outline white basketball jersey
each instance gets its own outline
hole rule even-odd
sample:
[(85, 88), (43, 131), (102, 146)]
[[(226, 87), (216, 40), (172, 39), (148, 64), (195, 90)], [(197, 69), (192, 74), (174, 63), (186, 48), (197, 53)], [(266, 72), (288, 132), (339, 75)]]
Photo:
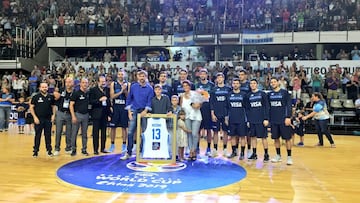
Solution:
[(147, 126), (146, 129), (143, 134), (143, 153), (142, 157), (145, 158), (163, 158), (167, 159), (170, 158), (169, 149), (168, 143), (169, 135), (166, 124), (166, 120), (163, 118), (148, 118), (147, 122)]

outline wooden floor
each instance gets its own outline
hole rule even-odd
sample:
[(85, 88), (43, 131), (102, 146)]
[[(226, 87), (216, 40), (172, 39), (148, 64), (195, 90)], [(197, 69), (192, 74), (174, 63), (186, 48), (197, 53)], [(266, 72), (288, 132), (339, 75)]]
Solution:
[[(330, 148), (327, 141), (324, 147), (312, 147), (317, 142), (315, 135), (306, 135), (305, 140), (306, 147), (294, 147), (293, 152), (294, 165), (288, 166), (284, 163), (262, 163), (263, 150), (259, 147), (259, 160), (253, 162), (232, 160), (246, 169), (247, 177), (239, 182), (225, 187), (202, 191), (197, 191), (189, 193), (154, 195), (141, 195), (95, 191), (70, 185), (57, 178), (56, 170), (66, 163), (83, 158), (79, 155), (72, 157), (63, 153), (59, 156), (50, 158), (46, 156), (43, 138), (41, 144), (39, 156), (36, 160), (32, 157), (33, 135), (17, 135), (15, 129), (10, 129), (10, 132), (0, 133), (0, 172), (2, 176), (0, 180), (0, 202), (61, 202), (65, 203), (78, 202), (163, 202), (222, 202), (226, 203), (233, 202), (295, 202), (299, 203), (316, 202), (360, 202), (360, 136), (345, 136), (337, 135), (333, 136), (338, 148)], [(274, 148), (271, 140), (270, 149), (270, 155), (274, 155)], [(203, 178), (198, 184), (206, 184)], [(117, 138), (116, 142), (121, 144), (121, 138)], [(286, 155), (285, 150), (282, 146), (282, 154)], [(91, 137), (88, 142), (90, 147), (92, 143)], [(227, 171), (219, 171), (220, 176)], [(206, 145), (203, 139), (200, 144)]]

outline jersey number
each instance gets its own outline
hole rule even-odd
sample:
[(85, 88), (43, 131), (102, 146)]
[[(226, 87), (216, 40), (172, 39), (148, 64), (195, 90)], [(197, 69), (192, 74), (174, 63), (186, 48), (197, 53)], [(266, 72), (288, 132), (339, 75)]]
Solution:
[(160, 140), (160, 138), (161, 132), (159, 128), (154, 128), (156, 129), (152, 129), (152, 139), (155, 140)]

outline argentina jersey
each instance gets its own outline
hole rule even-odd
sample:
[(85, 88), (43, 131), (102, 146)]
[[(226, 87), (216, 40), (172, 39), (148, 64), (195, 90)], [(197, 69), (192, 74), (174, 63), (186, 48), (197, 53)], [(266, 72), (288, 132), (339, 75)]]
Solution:
[(270, 123), (275, 124), (283, 124), (285, 120), (285, 118), (290, 118), (291, 116), (291, 98), (288, 92), (289, 91), (283, 90), (285, 89), (281, 89), (278, 91), (273, 91), (269, 92), (268, 97), (270, 105)]
[[(117, 98), (114, 98), (114, 105), (125, 105), (126, 101), (126, 97), (125, 93), (120, 94)], [(120, 83), (118, 81), (114, 81), (114, 92), (115, 94), (121, 92), (122, 87)], [(128, 85), (127, 81), (126, 83), (125, 81), (124, 83)]]
[(143, 133), (143, 142), (144, 140), (143, 146), (142, 157), (145, 158), (164, 158), (166, 159), (170, 158), (168, 141), (169, 137), (169, 133), (167, 129), (166, 120), (163, 118), (149, 118), (148, 117), (146, 130)]
[(246, 93), (242, 92), (237, 93), (233, 92), (232, 92), (228, 94), (228, 100), (227, 98), (228, 103), (228, 107), (229, 123), (243, 123), (247, 122), (246, 109), (246, 103), (245, 105), (246, 99)]
[(163, 85), (162, 86), (162, 94), (165, 95), (167, 95), (170, 99), (172, 95), (172, 87), (170, 85), (166, 84), (165, 84)]
[(269, 105), (267, 96), (265, 92), (261, 91), (256, 91), (258, 92), (250, 92), (247, 97), (248, 99), (247, 114), (249, 122), (255, 124), (259, 124), (263, 123), (264, 120), (268, 120), (269, 118)]
[(231, 91), (230, 87), (226, 86), (220, 87), (216, 86), (212, 91), (210, 98), (210, 109), (214, 111), (214, 112), (217, 117), (224, 117), (228, 115), (227, 108), (227, 97), (228, 95)]
[(250, 83), (247, 79), (244, 83), (240, 83), (241, 87), (240, 85), (240, 89), (241, 91), (246, 93), (246, 94), (250, 92)]

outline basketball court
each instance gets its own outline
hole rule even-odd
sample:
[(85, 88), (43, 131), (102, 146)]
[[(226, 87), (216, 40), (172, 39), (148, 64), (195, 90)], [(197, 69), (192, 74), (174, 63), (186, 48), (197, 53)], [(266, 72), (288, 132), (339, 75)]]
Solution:
[[(258, 145), (258, 161), (239, 161), (237, 157), (233, 159), (228, 159), (221, 156), (214, 158), (209, 158), (202, 155), (194, 162), (190, 161), (174, 164), (165, 164), (137, 163), (133, 157), (125, 161), (120, 160), (120, 151), (121, 139), (119, 135), (116, 140), (117, 146), (115, 153), (94, 156), (92, 150), (92, 137), (88, 141), (89, 157), (85, 157), (79, 154), (73, 158), (62, 150), (59, 156), (47, 158), (43, 137), (38, 158), (32, 158), (33, 134), (16, 135), (16, 128), (10, 128), (10, 132), (0, 133), (0, 147), (3, 151), (0, 155), (0, 171), (2, 175), (0, 187), (0, 202), (126, 202), (262, 202), (360, 202), (360, 181), (360, 149), (358, 145), (360, 141), (360, 136), (353, 136), (335, 135), (334, 138), (337, 148), (330, 148), (326, 141), (324, 147), (314, 147), (317, 141), (316, 135), (305, 135), (305, 147), (293, 147), (293, 165), (287, 167), (284, 156), (282, 163), (262, 163), (263, 152), (261, 144)], [(274, 147), (271, 140), (269, 147), (270, 156), (274, 155)], [(205, 149), (206, 141), (201, 138), (201, 149)], [(282, 155), (286, 154), (284, 146), (282, 146)], [(62, 147), (66, 144), (62, 138)], [(78, 143), (82, 142), (79, 137)]]

